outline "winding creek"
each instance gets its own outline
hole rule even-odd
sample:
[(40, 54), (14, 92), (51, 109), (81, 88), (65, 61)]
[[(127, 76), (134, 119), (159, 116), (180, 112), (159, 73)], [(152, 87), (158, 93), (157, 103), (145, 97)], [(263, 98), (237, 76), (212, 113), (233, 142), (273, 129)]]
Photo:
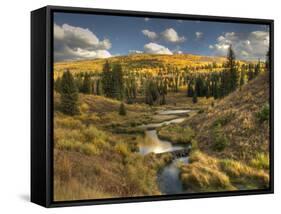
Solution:
[[(146, 129), (145, 134), (145, 142), (139, 146), (139, 150), (140, 154), (145, 155), (149, 153), (160, 153), (174, 151), (183, 149), (189, 147), (187, 146), (174, 144), (168, 141), (159, 139), (157, 133), (156, 128), (165, 125), (173, 124), (182, 122), (187, 118), (185, 114), (192, 110), (163, 110), (157, 112), (157, 115), (173, 115), (178, 117), (163, 122), (155, 123), (148, 124), (139, 126)], [(159, 172), (158, 177), (158, 182), (159, 188), (162, 194), (174, 194), (183, 193), (184, 191), (183, 187), (182, 182), (179, 177), (180, 171), (177, 165), (181, 162), (188, 163), (188, 157), (178, 158), (174, 159), (171, 163), (167, 165)]]

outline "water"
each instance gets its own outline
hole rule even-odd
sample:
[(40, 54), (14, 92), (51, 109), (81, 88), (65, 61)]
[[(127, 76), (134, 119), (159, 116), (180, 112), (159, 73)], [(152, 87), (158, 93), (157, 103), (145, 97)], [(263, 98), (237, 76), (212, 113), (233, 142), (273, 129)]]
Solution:
[[(180, 145), (176, 145), (168, 141), (159, 139), (157, 132), (155, 128), (170, 124), (183, 122), (187, 118), (183, 117), (178, 118), (163, 122), (144, 125), (140, 126), (143, 128), (146, 128), (145, 135), (145, 142), (139, 146), (139, 150), (142, 155), (145, 155), (149, 153), (161, 153), (165, 152), (179, 150), (187, 147)], [(164, 167), (158, 175), (158, 183), (161, 193), (166, 194), (176, 194), (183, 193), (184, 189), (180, 177), (179, 178), (180, 173), (180, 169), (178, 167), (179, 162), (188, 163), (188, 157), (184, 157), (182, 158), (178, 158), (172, 161), (173, 162)], [(159, 111), (158, 114), (160, 115), (181, 114), (189, 112), (191, 110), (167, 110), (165, 111)]]
[(161, 115), (171, 115), (182, 114), (190, 112), (192, 110), (164, 110), (156, 112)]
[(179, 177), (180, 175), (180, 170), (177, 165), (181, 162), (186, 163), (188, 163), (188, 157), (183, 157), (185, 158), (180, 158), (176, 159), (170, 164), (165, 167), (159, 174), (158, 177), (158, 181), (159, 187), (162, 193), (165, 194), (176, 194), (183, 193), (184, 191), (183, 185), (182, 182)]
[(145, 132), (145, 143), (140, 145), (139, 152), (143, 155), (154, 152), (155, 153), (160, 153), (177, 150), (185, 148), (183, 146), (175, 145), (168, 141), (162, 140), (159, 139), (157, 134), (156, 130), (148, 130), (146, 131)]

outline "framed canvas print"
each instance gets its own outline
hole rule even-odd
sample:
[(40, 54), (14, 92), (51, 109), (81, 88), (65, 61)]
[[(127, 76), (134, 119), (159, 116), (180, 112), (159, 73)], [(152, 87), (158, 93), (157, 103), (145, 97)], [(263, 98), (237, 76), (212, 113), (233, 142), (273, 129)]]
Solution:
[(46, 207), (163, 200), (273, 193), (273, 20), (205, 16), (176, 14), (48, 6), (31, 12), (31, 201)]

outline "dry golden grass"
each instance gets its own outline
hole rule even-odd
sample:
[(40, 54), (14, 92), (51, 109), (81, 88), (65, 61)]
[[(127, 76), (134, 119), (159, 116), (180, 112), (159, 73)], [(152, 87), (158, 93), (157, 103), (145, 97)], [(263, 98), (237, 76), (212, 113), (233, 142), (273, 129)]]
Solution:
[[(269, 100), (269, 91), (268, 74), (264, 72), (255, 79), (251, 81), (240, 90), (235, 91), (225, 98), (215, 102), (215, 106), (202, 113), (197, 115), (186, 122), (186, 125), (190, 125), (196, 132), (198, 144), (201, 150), (217, 157), (226, 158), (231, 158), (239, 160), (250, 161), (259, 153), (263, 153), (268, 156), (269, 148), (269, 125), (268, 121), (262, 123), (257, 120), (257, 114)], [(221, 151), (214, 150), (214, 134), (215, 132), (224, 137), (229, 141), (229, 145)]]
[(181, 172), (181, 178), (185, 187), (192, 192), (224, 191), (228, 190), (249, 189), (260, 189), (267, 188), (269, 184), (269, 175), (263, 170), (256, 169), (243, 163), (242, 162), (228, 159), (218, 159), (214, 157), (209, 156), (199, 151), (196, 151), (191, 154), (189, 161), (191, 162), (188, 164), (183, 164), (180, 166)]
[[(112, 132), (121, 126), (128, 127), (135, 126), (135, 119), (145, 122), (145, 115), (144, 106), (138, 104), (132, 105), (126, 105), (127, 111), (127, 115), (122, 117), (118, 113), (120, 102), (98, 96), (80, 94), (79, 106), (81, 114), (74, 116), (66, 116), (55, 109), (54, 126), (54, 146), (55, 150), (54, 155), (54, 197), (56, 201), (67, 200), (76, 200), (119, 197), (128, 197), (160, 194), (157, 184), (157, 164), (152, 161), (152, 159), (147, 159), (140, 155), (134, 152), (137, 144), (141, 137), (132, 136), (124, 134), (115, 134)], [(59, 103), (59, 96), (55, 93), (55, 98)], [(119, 124), (113, 127), (112, 123)]]

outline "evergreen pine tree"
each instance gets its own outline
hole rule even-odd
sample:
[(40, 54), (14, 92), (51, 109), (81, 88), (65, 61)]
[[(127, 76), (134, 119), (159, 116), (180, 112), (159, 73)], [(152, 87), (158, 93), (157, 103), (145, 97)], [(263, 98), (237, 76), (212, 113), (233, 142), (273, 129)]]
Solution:
[(113, 91), (112, 97), (117, 99), (122, 100), (123, 98), (123, 88), (124, 90), (123, 81), (123, 73), (121, 65), (118, 63), (113, 66), (112, 77), (113, 84), (113, 88), (112, 93)]
[(266, 71), (268, 71), (269, 73), (270, 69), (270, 50), (268, 50), (266, 56), (266, 61), (265, 65), (266, 67)]
[(61, 79), (59, 76), (54, 82), (54, 87), (55, 91), (60, 92), (61, 90)]
[(90, 76), (87, 72), (84, 77), (82, 86), (81, 91), (82, 93), (89, 94), (92, 92), (91, 81)]
[(193, 94), (192, 102), (195, 103), (199, 102), (198, 101), (197, 94), (196, 90)]
[(240, 89), (241, 91), (241, 87), (245, 84), (245, 69), (243, 66), (242, 69), (240, 73), (240, 82), (239, 83)]
[(227, 85), (227, 94), (235, 90), (238, 86), (238, 78), (239, 80), (238, 70), (236, 66), (235, 55), (235, 54), (232, 48), (232, 45), (230, 45), (228, 50), (227, 59), (226, 67), (227, 67), (229, 74), (229, 83)]
[(101, 75), (101, 80), (103, 92), (106, 97), (112, 97), (113, 95), (113, 81), (112, 72), (108, 61), (106, 61), (103, 67), (103, 71)]
[(248, 67), (248, 81), (252, 80), (254, 77), (253, 65), (251, 64), (249, 64)]
[(255, 64), (254, 77), (257, 77), (259, 75), (261, 67), (260, 63), (260, 59), (256, 65)]
[(190, 80), (188, 83), (187, 96), (189, 97), (193, 97), (193, 80)]
[(217, 80), (215, 80), (214, 84), (214, 88), (213, 93), (214, 99), (218, 99), (219, 97), (219, 89)]
[(69, 70), (68, 69), (65, 73), (64, 71), (61, 81), (61, 111), (66, 114), (70, 115), (74, 115), (79, 113), (78, 104), (78, 91), (73, 77)]

